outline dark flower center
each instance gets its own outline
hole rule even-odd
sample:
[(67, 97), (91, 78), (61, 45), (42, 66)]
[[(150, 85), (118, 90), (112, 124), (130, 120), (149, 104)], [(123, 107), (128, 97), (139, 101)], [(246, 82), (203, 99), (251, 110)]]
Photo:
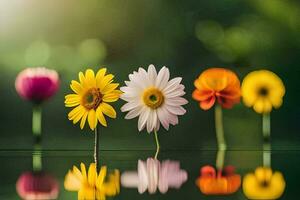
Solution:
[(84, 107), (90, 110), (93, 109), (97, 109), (101, 102), (102, 102), (102, 98), (103, 96), (98, 88), (92, 88), (88, 90), (83, 97), (82, 103)]
[(260, 88), (258, 92), (260, 96), (267, 96), (269, 92), (269, 90), (267, 88), (263, 87), (261, 88)]

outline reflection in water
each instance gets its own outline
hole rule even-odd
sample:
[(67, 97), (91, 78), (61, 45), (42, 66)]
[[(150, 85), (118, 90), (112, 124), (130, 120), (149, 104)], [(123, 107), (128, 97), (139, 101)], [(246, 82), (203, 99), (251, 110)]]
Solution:
[(39, 200), (56, 199), (58, 195), (59, 191), (59, 185), (56, 179), (52, 176), (51, 175), (44, 172), (24, 172), (19, 178), (17, 182), (16, 187), (18, 193), (22, 199), (29, 200)]
[(16, 187), (17, 192), (21, 198), (25, 199), (36, 200), (41, 200), (56, 199), (58, 195), (59, 191), (59, 186), (58, 182), (54, 177), (42, 170), (42, 148), (41, 144), (42, 136), (42, 110), (41, 103), (47, 100), (51, 97), (57, 92), (59, 85), (59, 79), (58, 75), (56, 71), (44, 68), (38, 67), (40, 68), (28, 68), (19, 73), (16, 79), (15, 85), (17, 91), (21, 98), (32, 102), (34, 106), (32, 112), (33, 110), (32, 121), (32, 132), (34, 140), (34, 151), (32, 155), (32, 166), (33, 170), (30, 172), (24, 172), (19, 178), (17, 182)]
[(281, 172), (277, 171), (273, 173), (271, 168), (267, 167), (259, 167), (253, 172), (255, 173), (250, 173), (245, 176), (243, 182), (243, 190), (245, 195), (250, 199), (278, 199), (283, 193), (285, 189), (285, 181), (283, 176)]
[(199, 188), (201, 192), (207, 195), (226, 195), (234, 193), (238, 190), (241, 184), (241, 177), (239, 174), (235, 174), (233, 166), (228, 166), (226, 167), (222, 170), (217, 170), (211, 166), (205, 166), (201, 168), (201, 174), (199, 178), (197, 179), (196, 183)]
[(73, 166), (73, 170), (69, 170), (65, 178), (64, 185), (65, 189), (70, 191), (74, 191), (78, 192), (78, 199), (88, 199), (105, 200), (107, 196), (113, 196), (117, 195), (120, 191), (120, 175), (118, 170), (116, 170), (112, 173), (107, 175), (107, 166), (102, 166), (98, 174), (95, 163), (91, 163), (87, 172), (85, 165), (82, 163), (80, 164), (81, 171), (75, 166)]
[(121, 177), (121, 183), (123, 187), (133, 188), (137, 188), (139, 193), (141, 194), (147, 191), (151, 194), (156, 193), (157, 189), (162, 193), (166, 193), (169, 188), (174, 188), (179, 189), (183, 183), (187, 181), (188, 176), (185, 170), (180, 169), (180, 163), (177, 161), (166, 160), (161, 162), (158, 159), (148, 158), (147, 161), (138, 160), (138, 170), (131, 172), (124, 172)]

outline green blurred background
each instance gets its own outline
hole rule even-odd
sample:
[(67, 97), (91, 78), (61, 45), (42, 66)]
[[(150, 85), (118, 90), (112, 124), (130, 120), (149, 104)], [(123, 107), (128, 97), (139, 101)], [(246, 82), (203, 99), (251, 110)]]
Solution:
[[(170, 128), (169, 132), (160, 129), (159, 136), (163, 152), (162, 157), (176, 159), (191, 158), (186, 166), (195, 176), (191, 178), (190, 187), (194, 187), (193, 182), (201, 163), (214, 163), (214, 156), (205, 156), (206, 152), (214, 154), (216, 147), (213, 110), (207, 111), (200, 110), (197, 103), (192, 100), (193, 82), (200, 72), (207, 68), (216, 66), (229, 68), (235, 71), (241, 80), (250, 71), (263, 68), (272, 70), (280, 76), (285, 84), (287, 90), (282, 108), (272, 112), (272, 147), (279, 155), (277, 161), (273, 159), (274, 167), (287, 173), (291, 179), (287, 183), (297, 181), (293, 173), (297, 173), (297, 160), (300, 143), (299, 127), (300, 107), (298, 103), (299, 94), (300, 60), (300, 3), (296, 0), (215, 0), (206, 1), (192, 0), (187, 1), (171, 0), (49, 0), (45, 1), (33, 0), (0, 0), (0, 115), (1, 185), (0, 196), (12, 199), (14, 190), (14, 183), (21, 171), (30, 169), (30, 151), (32, 147), (31, 126), (31, 104), (21, 100), (15, 91), (14, 84), (16, 74), (26, 67), (44, 66), (58, 70), (61, 78), (61, 86), (57, 95), (43, 106), (43, 145), (46, 152), (46, 168), (63, 180), (64, 173), (74, 164), (79, 164), (80, 159), (87, 162), (92, 162), (93, 135), (87, 127), (82, 132), (78, 125), (74, 126), (66, 117), (70, 109), (64, 107), (64, 96), (71, 92), (69, 84), (72, 79), (77, 79), (78, 72), (90, 68), (96, 70), (104, 66), (112, 73), (116, 75), (116, 81), (122, 85), (130, 73), (142, 66), (146, 68), (149, 64), (153, 64), (158, 68), (165, 66), (170, 67), (171, 77), (182, 76), (189, 102), (186, 108), (187, 114), (179, 118), (179, 125)], [(155, 148), (153, 136), (143, 132), (139, 134), (137, 128), (137, 120), (124, 120), (125, 114), (118, 110), (125, 103), (121, 100), (114, 105), (119, 112), (117, 120), (109, 120), (109, 128), (100, 128), (100, 145), (104, 163), (112, 163), (113, 168), (130, 169), (135, 167), (136, 159), (151, 156)], [(261, 116), (246, 107), (242, 103), (229, 110), (224, 111), (224, 126), (228, 145), (230, 163), (242, 168), (240, 171), (248, 171), (261, 164), (261, 156), (259, 152), (262, 148)], [(193, 188), (179, 194), (195, 194), (194, 200), (201, 195)], [(244, 159), (241, 164), (241, 154), (234, 151), (251, 154), (248, 159)], [(296, 163), (293, 167), (289, 166), (288, 160)], [(172, 197), (154, 197), (168, 200)], [(175, 192), (172, 199), (180, 198)], [(236, 196), (237, 200), (245, 197)], [(292, 190), (288, 195), (293, 196)], [(138, 198), (135, 190), (134, 195)]]

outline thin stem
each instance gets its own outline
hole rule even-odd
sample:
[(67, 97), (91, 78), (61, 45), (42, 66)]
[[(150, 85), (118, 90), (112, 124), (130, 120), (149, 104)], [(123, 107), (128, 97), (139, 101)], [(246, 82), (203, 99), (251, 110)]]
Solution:
[(160, 146), (158, 138), (157, 131), (155, 130), (154, 132), (156, 144), (156, 152), (154, 158), (155, 159), (157, 159), (160, 149)]
[(42, 151), (41, 140), (41, 134), (42, 134), (41, 130), (42, 124), (41, 126), (42, 120), (42, 110), (40, 106), (38, 105), (34, 105), (33, 109), (32, 120), (32, 131), (34, 139), (34, 148), (32, 156), (32, 160), (33, 170), (36, 171), (41, 171), (42, 169), (42, 154), (41, 149)]
[(217, 169), (222, 169), (224, 165), (225, 153), (227, 147), (226, 146), (226, 142), (224, 136), (223, 124), (222, 113), (222, 109), (220, 105), (218, 103), (215, 107), (215, 122), (216, 134), (218, 145), (218, 150), (216, 164)]
[(271, 141), (270, 143), (271, 137), (271, 127), (270, 118), (270, 114), (263, 114), (262, 121), (262, 129), (264, 142), (263, 145), (263, 165), (267, 167), (270, 167), (271, 165)]
[(96, 166), (96, 170), (98, 171), (98, 167), (99, 153), (99, 137), (98, 132), (98, 128), (96, 125), (95, 131), (94, 135), (95, 134), (94, 149), (94, 161)]

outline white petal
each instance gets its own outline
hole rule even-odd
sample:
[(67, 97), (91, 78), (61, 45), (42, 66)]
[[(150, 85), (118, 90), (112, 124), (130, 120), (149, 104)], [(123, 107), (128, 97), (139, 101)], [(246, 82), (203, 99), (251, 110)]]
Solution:
[(138, 124), (138, 130), (140, 131), (144, 129), (147, 121), (149, 117), (150, 111), (151, 109), (147, 107), (143, 107), (141, 113), (139, 117)]
[(177, 88), (177, 87), (180, 83), (182, 80), (182, 78), (181, 77), (177, 77), (172, 79), (168, 82), (167, 86), (163, 89), (164, 90), (162, 91), (167, 93), (172, 91)]
[(170, 72), (169, 74), (169, 69), (165, 67), (164, 67), (159, 71), (156, 81), (155, 86), (160, 89), (162, 90), (166, 87), (169, 80)]
[(170, 98), (179, 97), (185, 95), (185, 91), (181, 90), (176, 90), (170, 93), (167, 93), (165, 94), (166, 98)]
[(173, 126), (178, 124), (178, 116), (176, 115), (170, 114), (169, 118), (170, 124), (174, 125)]
[(186, 111), (182, 106), (173, 106), (167, 105), (166, 107), (169, 112), (175, 115), (183, 115), (187, 112)]
[(154, 87), (155, 83), (157, 76), (157, 72), (154, 65), (152, 63), (150, 66), (149, 64), (148, 71), (148, 75), (150, 83), (150, 85), (151, 83)]
[(142, 108), (142, 106), (132, 109), (130, 112), (129, 111), (125, 117), (125, 119), (132, 119), (140, 115), (142, 111), (143, 106)]
[(147, 132), (150, 133), (151, 133), (153, 129), (152, 130), (152, 125), (154, 118), (153, 120), (154, 116), (153, 118), (154, 112), (155, 111), (151, 109), (150, 112), (149, 116), (147, 120)]
[(122, 106), (121, 109), (122, 112), (126, 112), (136, 108), (142, 105), (140, 103), (139, 101), (131, 101), (127, 103)]
[(168, 118), (169, 114), (168, 110), (163, 107), (161, 107), (157, 109), (157, 111), (158, 117), (163, 127), (167, 130), (169, 129), (169, 123)]
[(178, 106), (187, 104), (188, 102), (187, 100), (181, 97), (175, 97), (173, 98), (167, 98), (165, 99), (165, 103), (168, 105), (174, 106)]

